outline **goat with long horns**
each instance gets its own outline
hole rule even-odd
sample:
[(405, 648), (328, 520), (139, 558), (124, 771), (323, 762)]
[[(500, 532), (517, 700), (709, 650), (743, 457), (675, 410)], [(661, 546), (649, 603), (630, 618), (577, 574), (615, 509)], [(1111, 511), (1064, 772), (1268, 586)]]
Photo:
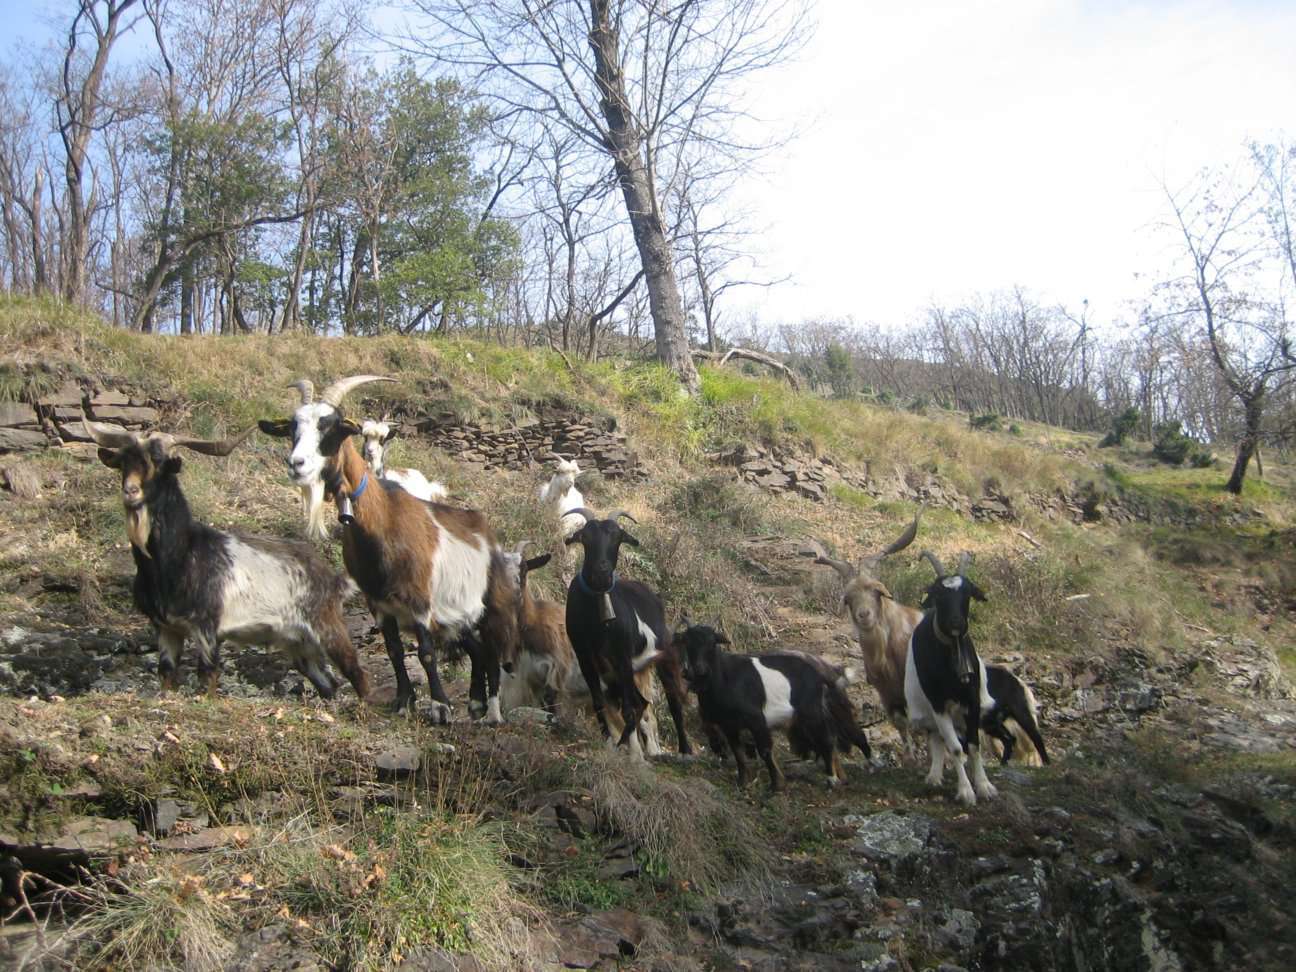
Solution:
[(351, 587), (307, 543), (221, 531), (194, 520), (178, 480), (182, 462), (175, 450), (181, 448), (216, 457), (228, 456), (253, 430), (218, 442), (163, 433), (133, 434), (83, 419), (87, 434), (97, 443), (100, 461), (121, 473), (121, 493), (136, 570), (134, 596), (137, 607), (148, 617), (158, 635), (160, 679), (164, 690), (177, 687), (182, 649), (187, 637), (198, 645), (200, 678), (213, 693), (219, 680), (219, 643), (270, 644), (282, 649), (325, 699), (333, 696), (338, 684), (326, 668), (325, 655), (351, 682), (360, 698), (369, 696), (367, 676), (359, 664), (342, 617), (342, 603)]
[(437, 671), (437, 642), (467, 651), (472, 661), (469, 712), (493, 724), (502, 721), (499, 702), (500, 653), (512, 654), (517, 636), (517, 589), (491, 528), (481, 513), (417, 499), (395, 484), (373, 475), (352, 441), (362, 428), (343, 414), (341, 402), (348, 393), (365, 383), (394, 381), (383, 376), (355, 375), (329, 384), (316, 400), (313, 383), (306, 378), (293, 383), (302, 400), (291, 419), (260, 421), (262, 432), (293, 441), (287, 462), (292, 480), (302, 489), (308, 523), (314, 533), (323, 533), (324, 500), (333, 498), (342, 524), (342, 545), (345, 568), (367, 597), (371, 611), (382, 630), (397, 682), (395, 705), (398, 711), (414, 704), (413, 687), (406, 669), (401, 631), (411, 631), (417, 640), (418, 657), (428, 678), (433, 722), (448, 722), (451, 708)]

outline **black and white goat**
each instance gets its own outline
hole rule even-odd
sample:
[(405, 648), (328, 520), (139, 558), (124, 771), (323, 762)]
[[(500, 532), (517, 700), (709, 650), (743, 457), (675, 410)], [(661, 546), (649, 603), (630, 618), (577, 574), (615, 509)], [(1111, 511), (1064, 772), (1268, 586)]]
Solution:
[(580, 670), (588, 686), (595, 714), (605, 738), (611, 738), (605, 707), (605, 686), (614, 686), (624, 724), (616, 745), (628, 744), (633, 755), (643, 758), (637, 731), (648, 701), (636, 685), (635, 673), (654, 664), (672, 715), (681, 754), (693, 753), (684, 725), (683, 697), (685, 693), (677, 654), (671, 642), (661, 598), (644, 583), (617, 578), (616, 569), (621, 544), (638, 546), (640, 542), (619, 524), (620, 518), (634, 519), (621, 510), (602, 520), (594, 511), (582, 507), (576, 510), (587, 522), (565, 542), (569, 545), (580, 543), (584, 551), (584, 563), (569, 585), (566, 609), (566, 627)]
[(353, 588), (305, 542), (244, 535), (215, 529), (193, 519), (178, 479), (183, 461), (174, 451), (181, 447), (208, 455), (226, 456), (253, 431), (219, 442), (158, 433), (132, 434), (83, 420), (87, 432), (97, 444), (100, 461), (121, 473), (121, 493), (127, 519), (127, 532), (137, 571), (133, 591), (136, 605), (149, 619), (158, 635), (160, 680), (164, 690), (177, 688), (181, 653), (187, 637), (198, 645), (198, 674), (209, 692), (215, 692), (219, 677), (220, 641), (280, 647), (325, 699), (334, 696), (338, 684), (326, 667), (326, 655), (349, 680), (362, 700), (369, 695), (368, 679), (358, 660), (343, 620), (342, 604)]
[(397, 682), (396, 711), (414, 704), (414, 691), (405, 667), (401, 630), (411, 630), (417, 639), (419, 660), (427, 674), (434, 722), (449, 722), (450, 705), (436, 669), (436, 642), (440, 639), (462, 646), (471, 656), (470, 713), (494, 725), (502, 720), (499, 703), (500, 652), (510, 652), (517, 635), (517, 596), (502, 553), (484, 516), (478, 512), (419, 500), (395, 484), (373, 477), (351, 439), (362, 430), (342, 413), (341, 399), (352, 389), (367, 382), (394, 380), (361, 374), (333, 382), (315, 400), (313, 383), (304, 379), (295, 383), (302, 401), (291, 420), (260, 421), (261, 430), (272, 436), (292, 438), (292, 447), (287, 460), (291, 476), (303, 492), (307, 520), (315, 533), (324, 531), (323, 503), (327, 495), (334, 497), (343, 526), (342, 544), (345, 567), (365, 595), (382, 631)]
[[(981, 728), (983, 733), (998, 741), (1002, 747), (1001, 762), (1006, 765), (1013, 756), (1015, 747), (1020, 744), (1027, 754), (1032, 746), (1037, 757), (1036, 765), (1050, 763), (1038, 722), (1038, 706), (1034, 695), (1029, 686), (1005, 667), (994, 665), (985, 665), (987, 690), (993, 704), (989, 712), (982, 712)], [(1026, 754), (1025, 762), (1035, 762)]]
[(398, 429), (387, 420), (377, 421), (367, 419), (362, 422), (363, 454), (376, 476), (395, 483), (418, 498), (427, 501), (442, 501), (448, 497), (448, 491), (445, 485), (438, 481), (431, 481), (419, 470), (407, 467), (392, 467), (385, 465), (386, 446), (398, 435)]
[(740, 735), (745, 730), (751, 735), (758, 753), (767, 766), (772, 792), (781, 789), (785, 780), (773, 756), (771, 730), (786, 730), (794, 750), (803, 755), (812, 753), (822, 759), (830, 787), (843, 782), (839, 754), (856, 745), (867, 757), (872, 754), (866, 735), (856, 722), (845, 688), (850, 676), (801, 651), (747, 656), (726, 653), (720, 646), (731, 643), (723, 633), (704, 625), (687, 625), (674, 633), (675, 644), (682, 645), (685, 679), (697, 695), (703, 724), (719, 729), (737, 763), (739, 786), (746, 786), (749, 776)]
[[(905, 687), (908, 716), (912, 729), (927, 730), (931, 763), (927, 784), (940, 787), (947, 756), (954, 765), (958, 781), (957, 800), (970, 805), (998, 794), (986, 776), (980, 745), (983, 712), (988, 714), (994, 704), (988, 692), (986, 674), (969, 633), (971, 600), (986, 601), (986, 596), (965, 574), (969, 556), (962, 556), (957, 574), (948, 574), (934, 555), (924, 550), (921, 556), (929, 561), (937, 574), (922, 603), (927, 612), (912, 633), (906, 664)], [(965, 763), (971, 763), (971, 781), (969, 775)]]

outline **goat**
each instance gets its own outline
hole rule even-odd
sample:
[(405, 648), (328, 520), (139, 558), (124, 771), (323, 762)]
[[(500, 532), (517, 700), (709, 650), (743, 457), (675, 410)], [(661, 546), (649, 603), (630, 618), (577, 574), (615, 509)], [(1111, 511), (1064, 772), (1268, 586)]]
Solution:
[[(930, 562), (937, 576), (927, 590), (923, 606), (928, 609), (912, 634), (906, 663), (905, 684), (908, 716), (912, 729), (927, 729), (931, 767), (926, 779), (930, 786), (940, 786), (947, 756), (954, 764), (958, 782), (956, 799), (968, 805), (998, 795), (986, 776), (980, 748), (981, 713), (989, 713), (994, 704), (988, 693), (986, 673), (969, 633), (971, 600), (986, 601), (986, 596), (965, 574), (969, 558), (963, 554), (957, 574), (948, 574), (934, 555), (925, 550), (921, 556)], [(971, 762), (971, 783), (964, 765)], [(960, 741), (960, 727), (967, 742)]]
[[(528, 560), (522, 555), (531, 541), (523, 540), (506, 557), (517, 565), (520, 606), (518, 650), (515, 658), (502, 658), (501, 703), (504, 711), (524, 705), (540, 705), (552, 715), (557, 716), (559, 699), (590, 703), (589, 689), (579, 669), (565, 626), (565, 609), (562, 604), (533, 597), (527, 582), (530, 572), (544, 567), (552, 557), (547, 553)], [(647, 755), (659, 755), (661, 749), (651, 705), (640, 720), (639, 737)], [(649, 665), (636, 671), (634, 678), (639, 692), (651, 702), (655, 692)], [(606, 712), (613, 730), (618, 736), (624, 727), (616, 710)]]
[(584, 507), (584, 497), (574, 484), (581, 471), (575, 460), (559, 459), (553, 477), (539, 488), (538, 497), (542, 506), (551, 507), (558, 519), (561, 532), (564, 539), (572, 535), (584, 525), (585, 518), (575, 511)]
[(384, 455), (387, 444), (400, 433), (385, 418), (381, 421), (364, 420), (361, 427), (361, 434), (363, 438), (363, 454), (376, 476), (395, 483), (411, 494), (424, 501), (440, 501), (448, 498), (448, 490), (445, 485), (437, 481), (429, 481), (420, 470), (403, 467), (397, 468), (384, 466)]
[(914, 541), (924, 508), (920, 507), (909, 527), (890, 545), (861, 559), (857, 565), (830, 557), (817, 541), (811, 541), (816, 563), (832, 567), (843, 580), (842, 603), (850, 614), (864, 661), (866, 680), (878, 694), (884, 710), (908, 747), (904, 674), (910, 636), (922, 617), (922, 611), (897, 603), (889, 590), (876, 576), (877, 567), (887, 557), (908, 547)]
[(642, 582), (617, 579), (616, 565), (622, 543), (637, 547), (640, 542), (619, 524), (621, 518), (634, 519), (621, 510), (604, 519), (585, 507), (574, 510), (586, 519), (582, 527), (565, 541), (566, 545), (582, 544), (585, 561), (569, 585), (565, 616), (567, 631), (582, 675), (589, 689), (595, 714), (605, 738), (610, 737), (605, 707), (604, 682), (619, 699), (623, 726), (616, 745), (629, 744), (632, 755), (643, 758), (636, 731), (648, 701), (634, 681), (635, 672), (655, 663), (676, 730), (680, 753), (692, 754), (684, 723), (683, 700), (684, 692), (678, 656), (672, 645), (661, 598)]
[(381, 629), (397, 681), (396, 712), (414, 705), (414, 691), (405, 668), (401, 630), (411, 630), (417, 639), (419, 661), (427, 674), (434, 722), (448, 723), (451, 709), (436, 668), (436, 639), (453, 636), (472, 659), (469, 713), (494, 725), (502, 721), (499, 705), (499, 652), (510, 652), (517, 635), (516, 595), (500, 548), (482, 513), (419, 500), (393, 483), (371, 476), (352, 440), (362, 429), (342, 414), (342, 398), (360, 384), (394, 379), (359, 374), (334, 382), (315, 400), (313, 383), (303, 378), (294, 384), (302, 399), (291, 420), (262, 420), (259, 427), (267, 434), (293, 440), (287, 462), (292, 479), (302, 489), (308, 526), (317, 534), (323, 530), (323, 501), (332, 495), (341, 521), (343, 558), (347, 571), (363, 592)]
[[(1030, 765), (1046, 764), (1050, 762), (1038, 724), (1038, 706), (1032, 690), (1007, 668), (995, 665), (985, 665), (987, 690), (993, 704), (989, 713), (982, 712), (981, 731), (1002, 745), (1001, 762), (1006, 765), (1013, 756), (1015, 745), (1020, 744), (1023, 750), (1023, 759)], [(1011, 728), (1006, 724), (1008, 719), (1014, 720)]]
[(725, 634), (705, 625), (690, 625), (686, 624), (673, 635), (684, 647), (684, 674), (691, 690), (697, 694), (703, 723), (720, 729), (736, 761), (740, 788), (750, 781), (739, 733), (747, 729), (769, 772), (771, 792), (776, 792), (784, 786), (784, 777), (773, 756), (771, 729), (785, 729), (795, 751), (802, 754), (812, 751), (823, 760), (830, 787), (843, 782), (839, 754), (856, 745), (868, 757), (872, 755), (866, 735), (856, 723), (850, 702), (845, 693), (846, 675), (801, 652), (770, 653), (757, 656), (731, 655), (719, 647), (731, 643)]
[(120, 471), (122, 498), (136, 574), (133, 589), (135, 604), (149, 619), (158, 637), (160, 682), (164, 691), (178, 686), (179, 663), (186, 637), (197, 642), (199, 678), (213, 694), (219, 681), (219, 644), (223, 640), (241, 644), (272, 644), (283, 649), (324, 698), (332, 698), (338, 688), (324, 661), (326, 653), (363, 699), (369, 697), (368, 677), (359, 663), (342, 617), (342, 603), (352, 590), (351, 585), (327, 565), (308, 543), (259, 537), (218, 530), (194, 520), (178, 479), (183, 460), (174, 451), (181, 447), (212, 456), (228, 456), (252, 431), (218, 442), (159, 433), (132, 434), (83, 420), (103, 464)]

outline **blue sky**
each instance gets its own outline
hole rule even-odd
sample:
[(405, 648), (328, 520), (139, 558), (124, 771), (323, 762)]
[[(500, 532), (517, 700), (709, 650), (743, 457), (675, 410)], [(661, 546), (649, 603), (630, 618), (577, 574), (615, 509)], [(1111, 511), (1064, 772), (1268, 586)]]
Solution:
[[(791, 276), (792, 283), (775, 290), (732, 294), (771, 321), (844, 316), (898, 325), (916, 317), (928, 303), (1020, 284), (1074, 308), (1087, 296), (1097, 322), (1115, 317), (1143, 294), (1168, 265), (1168, 240), (1155, 228), (1165, 211), (1159, 181), (1180, 184), (1201, 167), (1240, 159), (1246, 138), (1296, 137), (1296, 2), (1258, 2), (1026, 0), (915, 0), (909, 3), (821, 0), (814, 7), (818, 30), (799, 60), (754, 85), (751, 106), (777, 126), (798, 125), (801, 137), (762, 163), (762, 174), (739, 188), (739, 201), (753, 213), (753, 245), (770, 277)], [(12, 39), (26, 50), (49, 42), (51, 13), (66, 17), (67, 0), (1, 0)]]

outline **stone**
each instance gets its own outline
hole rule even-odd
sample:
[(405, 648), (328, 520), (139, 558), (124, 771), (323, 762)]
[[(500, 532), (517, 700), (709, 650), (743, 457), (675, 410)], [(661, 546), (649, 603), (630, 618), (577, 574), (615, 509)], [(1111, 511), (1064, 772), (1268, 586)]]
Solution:
[(579, 969), (593, 968), (602, 960), (617, 960), (634, 957), (646, 942), (665, 940), (664, 927), (656, 920), (638, 915), (625, 909), (614, 909), (585, 917), (559, 931), (561, 958), (564, 967)]
[(407, 777), (418, 771), (421, 765), (421, 756), (417, 747), (405, 745), (396, 747), (380, 754), (375, 759), (375, 765), (380, 779), (397, 779)]
[(40, 399), (40, 405), (48, 407), (78, 407), (82, 405), (84, 396), (80, 386), (73, 382), (67, 382), (58, 391), (45, 396)]
[(509, 711), (507, 715), (507, 721), (517, 723), (544, 725), (551, 725), (555, 721), (553, 715), (542, 708), (526, 706), (519, 706)]
[(43, 432), (36, 430), (5, 427), (0, 427), (0, 451), (20, 451), (43, 448), (49, 443)]
[(112, 389), (107, 389), (97, 392), (90, 400), (91, 407), (104, 406), (127, 406), (131, 404), (130, 398), (122, 393)]
[(844, 823), (855, 829), (855, 837), (851, 847), (853, 852), (867, 858), (894, 866), (926, 852), (931, 833), (931, 819), (914, 814), (902, 815), (889, 810), (867, 816), (849, 815), (844, 818)]
[(937, 928), (935, 933), (938, 941), (946, 947), (962, 952), (970, 950), (974, 944), (981, 924), (973, 913), (964, 909), (952, 908), (944, 923)]
[[(59, 435), (65, 442), (93, 442), (92, 438), (84, 432), (80, 420), (79, 410), (71, 419), (64, 422), (60, 422), (58, 426)], [(127, 429), (117, 423), (103, 423), (107, 431), (118, 433), (127, 433)]]
[(168, 797), (162, 797), (157, 799), (152, 807), (145, 809), (145, 825), (158, 836), (165, 837), (170, 835), (181, 821), (185, 822), (191, 830), (201, 830), (207, 828), (209, 821), (208, 814), (193, 803)]
[(209, 827), (194, 833), (171, 837), (158, 841), (155, 846), (161, 850), (191, 852), (202, 852), (231, 846), (240, 847), (246, 846), (255, 836), (257, 832), (256, 828), (247, 826), (223, 826), (219, 827)]
[(26, 403), (6, 401), (0, 401), (0, 426), (11, 427), (25, 425), (39, 425), (39, 420), (33, 407)]
[(58, 850), (83, 851), (92, 855), (109, 853), (120, 847), (133, 844), (139, 835), (134, 825), (127, 821), (96, 817), (79, 817), (69, 822), (62, 833), (50, 845)]
[(159, 414), (156, 409), (149, 407), (117, 406), (107, 406), (94, 409), (94, 417), (96, 421), (114, 421), (126, 424), (139, 425), (155, 425), (159, 420)]

